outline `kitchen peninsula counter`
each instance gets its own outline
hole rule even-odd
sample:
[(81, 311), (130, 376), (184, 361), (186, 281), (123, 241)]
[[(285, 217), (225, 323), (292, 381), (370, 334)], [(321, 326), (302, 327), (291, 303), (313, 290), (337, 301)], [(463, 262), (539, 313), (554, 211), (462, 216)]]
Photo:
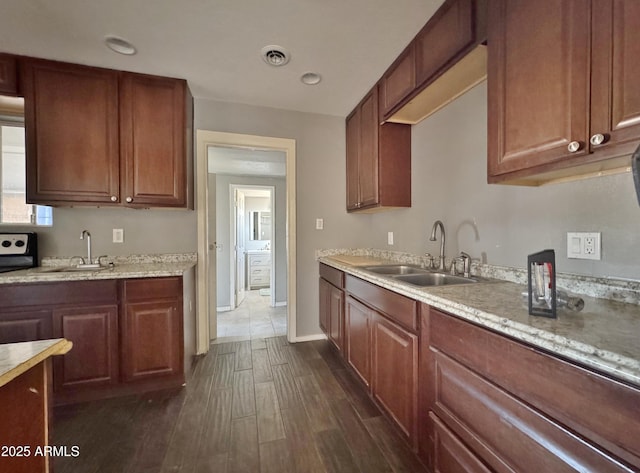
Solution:
[(500, 280), (493, 280), (472, 284), (423, 287), (415, 286), (365, 270), (364, 265), (407, 263), (411, 261), (399, 261), (384, 254), (354, 255), (328, 254), (318, 253), (318, 261), (357, 277), (495, 331), (614, 377), (640, 386), (640, 305), (621, 302), (581, 295), (585, 302), (585, 308), (580, 312), (559, 309), (557, 319), (530, 316), (521, 294), (526, 290), (526, 285)]

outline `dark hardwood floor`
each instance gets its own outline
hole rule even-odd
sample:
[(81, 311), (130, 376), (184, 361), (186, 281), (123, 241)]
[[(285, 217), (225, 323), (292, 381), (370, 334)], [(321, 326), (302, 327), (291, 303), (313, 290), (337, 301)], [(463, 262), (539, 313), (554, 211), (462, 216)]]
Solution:
[(54, 410), (53, 445), (79, 446), (79, 457), (55, 458), (54, 469), (56, 473), (166, 473), (170, 472), (193, 473), (254, 473), (351, 473), (404, 472), (417, 473), (426, 471), (393, 427), (370, 400), (361, 386), (326, 341), (288, 344), (284, 336), (250, 341), (213, 345), (208, 355), (198, 360), (185, 388), (176, 390), (61, 407)]

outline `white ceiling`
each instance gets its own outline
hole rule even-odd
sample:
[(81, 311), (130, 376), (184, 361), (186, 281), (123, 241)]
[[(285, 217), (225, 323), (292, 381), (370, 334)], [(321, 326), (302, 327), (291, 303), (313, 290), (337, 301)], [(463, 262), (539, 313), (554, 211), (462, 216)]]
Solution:
[[(443, 0), (124, 0), (19, 0), (2, 0), (0, 11), (0, 51), (187, 79), (195, 97), (340, 116), (346, 116), (441, 4)], [(283, 46), (291, 52), (291, 62), (281, 69), (265, 65), (260, 54), (261, 47), (272, 44)], [(113, 53), (102, 44), (106, 35), (115, 35), (131, 41), (139, 50), (135, 56), (124, 56)], [(317, 86), (303, 85), (298, 78), (308, 70), (321, 74), (323, 81)]]

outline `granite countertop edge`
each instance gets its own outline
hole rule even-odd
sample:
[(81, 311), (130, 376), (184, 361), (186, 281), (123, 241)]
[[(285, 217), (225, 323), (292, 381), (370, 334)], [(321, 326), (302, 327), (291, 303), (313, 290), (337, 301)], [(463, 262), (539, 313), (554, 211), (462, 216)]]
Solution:
[(196, 261), (178, 261), (176, 262), (167, 262), (133, 263), (117, 264), (112, 268), (108, 268), (96, 271), (52, 272), (53, 266), (44, 266), (0, 274), (0, 284), (13, 284), (43, 282), (53, 282), (122, 279), (181, 276), (196, 265)]
[(330, 256), (318, 256), (318, 261), (357, 277), (451, 314), (521, 341), (525, 342), (619, 379), (640, 386), (640, 359), (632, 358), (619, 353), (573, 339), (569, 336), (559, 335), (543, 329), (522, 323), (504, 316), (489, 312), (456, 299), (454, 292), (456, 287), (471, 290), (470, 286), (482, 286), (486, 288), (488, 283), (494, 291), (501, 292), (510, 289), (512, 293), (514, 286), (525, 287), (512, 282), (496, 280), (477, 285), (449, 286), (448, 294), (437, 294), (441, 289), (436, 287), (430, 288), (417, 287), (363, 270), (355, 265), (346, 263)]

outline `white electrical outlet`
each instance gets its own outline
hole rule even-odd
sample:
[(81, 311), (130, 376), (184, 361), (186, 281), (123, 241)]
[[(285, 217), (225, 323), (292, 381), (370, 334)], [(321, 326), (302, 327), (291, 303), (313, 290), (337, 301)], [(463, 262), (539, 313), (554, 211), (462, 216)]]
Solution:
[(388, 232), (388, 245), (393, 245), (394, 243), (394, 236), (393, 232)]
[(567, 235), (567, 257), (573, 259), (578, 259), (601, 260), (601, 232), (569, 232)]
[(122, 229), (113, 229), (113, 243), (123, 243), (124, 239), (124, 230)]
[(323, 220), (322, 218), (317, 218), (316, 221), (316, 230), (322, 230), (324, 225)]

